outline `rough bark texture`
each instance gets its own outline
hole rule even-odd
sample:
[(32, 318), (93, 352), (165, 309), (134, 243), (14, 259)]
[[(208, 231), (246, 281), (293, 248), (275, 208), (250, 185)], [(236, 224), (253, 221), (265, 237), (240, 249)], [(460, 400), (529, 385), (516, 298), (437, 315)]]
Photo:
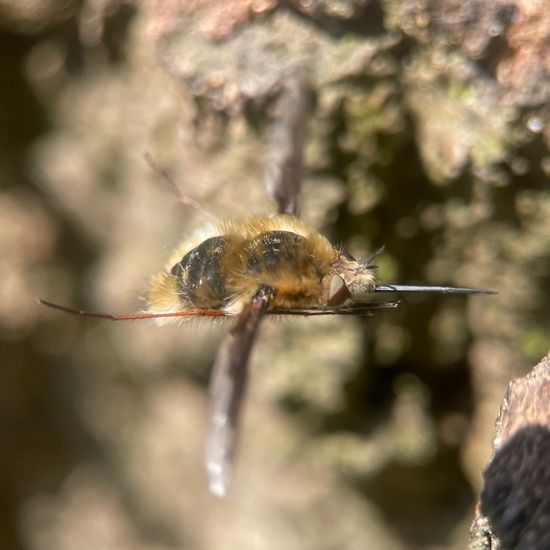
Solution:
[(471, 538), (470, 549), (475, 550), (512, 550), (519, 549), (542, 550), (550, 547), (550, 446), (550, 357), (547, 356), (525, 376), (511, 382), (505, 395), (497, 421), (493, 455), (483, 474), (483, 486), (474, 522), (471, 528)]
[[(22, 2), (0, 1), (0, 342), (1, 364), (0, 548), (29, 550), (299, 548), (461, 549), (467, 546), (472, 508), (491, 449), (495, 417), (506, 386), (549, 350), (550, 288), (550, 110), (549, 13), (545, 3), (522, 0), (190, 0)], [(148, 151), (184, 191), (221, 218), (276, 210), (263, 189), (275, 119), (285, 78), (295, 70), (306, 72), (311, 90), (303, 164), (302, 217), (355, 256), (366, 258), (384, 244), (386, 252), (375, 260), (385, 282), (478, 286), (500, 291), (497, 297), (429, 297), (367, 319), (299, 319), (265, 324), (253, 361), (235, 477), (228, 500), (220, 503), (208, 497), (202, 463), (207, 413), (206, 385), (217, 346), (229, 327), (203, 324), (159, 327), (146, 323), (113, 324), (64, 316), (38, 307), (36, 296), (78, 307), (120, 313), (140, 310), (142, 289), (178, 243), (208, 221), (179, 204), (142, 157)]]

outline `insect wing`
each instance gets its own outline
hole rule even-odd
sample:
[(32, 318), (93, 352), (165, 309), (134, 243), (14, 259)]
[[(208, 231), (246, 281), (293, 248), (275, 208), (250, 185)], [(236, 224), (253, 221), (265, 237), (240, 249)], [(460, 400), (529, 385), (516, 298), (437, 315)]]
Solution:
[(268, 156), (265, 180), (268, 194), (277, 204), (279, 213), (295, 216), (299, 215), (303, 153), (303, 143), (305, 139), (306, 127), (306, 117), (308, 109), (308, 92), (307, 79), (303, 69), (297, 69), (286, 78), (276, 109), (276, 119), (271, 129), (268, 141)]
[(211, 413), (206, 452), (206, 466), (211, 494), (221, 497), (225, 495), (230, 479), (236, 443), (239, 418), (247, 383), (248, 363), (252, 347), (257, 336), (260, 324), (273, 297), (273, 289), (261, 287), (240, 315), (235, 327), (219, 348), (212, 371), (210, 385)]

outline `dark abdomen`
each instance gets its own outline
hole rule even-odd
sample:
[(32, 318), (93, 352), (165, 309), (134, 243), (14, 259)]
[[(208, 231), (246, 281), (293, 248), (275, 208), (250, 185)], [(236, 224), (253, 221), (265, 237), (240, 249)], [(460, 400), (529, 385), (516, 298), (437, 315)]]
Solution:
[(199, 308), (217, 309), (223, 307), (228, 299), (228, 293), (226, 287), (226, 252), (230, 241), (226, 236), (211, 237), (185, 255), (182, 260), (173, 266), (170, 273), (178, 279), (178, 292), (182, 303)]
[(316, 273), (315, 258), (304, 236), (288, 231), (268, 231), (248, 240), (239, 242), (235, 237), (218, 236), (206, 240), (183, 257), (181, 261), (174, 265), (170, 272), (178, 281), (178, 293), (183, 304), (198, 308), (221, 309), (250, 285), (242, 284), (249, 281), (251, 285), (267, 285), (277, 289), (277, 282), (283, 275), (287, 281), (295, 277), (298, 282), (305, 276), (318, 278), (322, 275)]

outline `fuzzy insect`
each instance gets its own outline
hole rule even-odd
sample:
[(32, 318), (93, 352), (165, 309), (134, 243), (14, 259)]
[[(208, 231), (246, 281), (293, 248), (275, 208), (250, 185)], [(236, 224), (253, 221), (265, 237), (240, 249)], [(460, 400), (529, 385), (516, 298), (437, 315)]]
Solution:
[(190, 249), (178, 249), (172, 256), (164, 269), (151, 278), (147, 294), (148, 305), (146, 313), (122, 316), (74, 310), (43, 301), (45, 305), (80, 315), (117, 320), (142, 319), (179, 319), (187, 317), (237, 317), (237, 322), (219, 349), (212, 371), (210, 389), (212, 408), (206, 455), (206, 465), (211, 493), (220, 496), (225, 495), (229, 483), (236, 443), (238, 422), (246, 386), (249, 357), (262, 320), (267, 315), (369, 315), (375, 310), (397, 307), (398, 301), (373, 301), (374, 293), (441, 293), (486, 294), (491, 292), (480, 289), (430, 286), (378, 285), (375, 266), (360, 262), (331, 244), (323, 235), (288, 213), (273, 216), (256, 216), (240, 221), (229, 221), (221, 224), (218, 233)]
[[(219, 349), (212, 370), (210, 386), (211, 414), (206, 453), (206, 465), (210, 491), (221, 498), (226, 494), (230, 479), (236, 444), (238, 424), (246, 387), (249, 358), (263, 318), (269, 315), (370, 315), (376, 310), (397, 307), (399, 301), (377, 301), (372, 298), (377, 293), (429, 293), (490, 294), (494, 292), (479, 289), (438, 286), (414, 286), (381, 284), (377, 281), (376, 270), (370, 261), (363, 263), (333, 245), (323, 236), (298, 218), (300, 187), (301, 143), (296, 143), (289, 156), (279, 158), (280, 167), (267, 185), (268, 191), (277, 204), (279, 214), (254, 216), (244, 220), (223, 222), (212, 236), (193, 247), (181, 247), (172, 255), (165, 268), (151, 279), (147, 293), (148, 307), (146, 312), (134, 315), (115, 315), (76, 310), (41, 300), (43, 304), (67, 312), (86, 316), (113, 320), (236, 317), (236, 323)], [(274, 134), (282, 144), (296, 138), (302, 112), (298, 110)], [(196, 203), (178, 191), (179, 199), (205, 214)], [(297, 88), (290, 86), (289, 97), (296, 99)], [(172, 186), (176, 187), (163, 172), (153, 166)]]

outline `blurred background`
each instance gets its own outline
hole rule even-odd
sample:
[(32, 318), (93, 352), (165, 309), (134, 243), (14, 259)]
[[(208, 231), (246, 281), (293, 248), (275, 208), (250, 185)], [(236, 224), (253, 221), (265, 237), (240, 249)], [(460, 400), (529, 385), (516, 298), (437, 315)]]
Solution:
[[(0, 430), (0, 548), (34, 550), (310, 549), (465, 549), (482, 471), (491, 452), (494, 423), (507, 382), (532, 367), (550, 348), (550, 150), (550, 12), (536, 0), (405, 0), (81, 0), (0, 0)], [(208, 410), (206, 387), (216, 347), (231, 325), (203, 323), (160, 327), (148, 322), (111, 323), (65, 315), (37, 305), (37, 297), (81, 308), (118, 313), (139, 312), (148, 278), (163, 266), (172, 248), (207, 221), (181, 204), (142, 158), (147, 151), (187, 193), (220, 218), (275, 211), (262, 185), (269, 156), (267, 144), (281, 82), (296, 67), (306, 67), (311, 88), (304, 170), (303, 219), (363, 259), (385, 244), (377, 263), (383, 282), (471, 286), (499, 290), (497, 297), (418, 297), (371, 318), (294, 319), (266, 322), (255, 350), (235, 476), (228, 497), (222, 502), (209, 496), (202, 461)]]

